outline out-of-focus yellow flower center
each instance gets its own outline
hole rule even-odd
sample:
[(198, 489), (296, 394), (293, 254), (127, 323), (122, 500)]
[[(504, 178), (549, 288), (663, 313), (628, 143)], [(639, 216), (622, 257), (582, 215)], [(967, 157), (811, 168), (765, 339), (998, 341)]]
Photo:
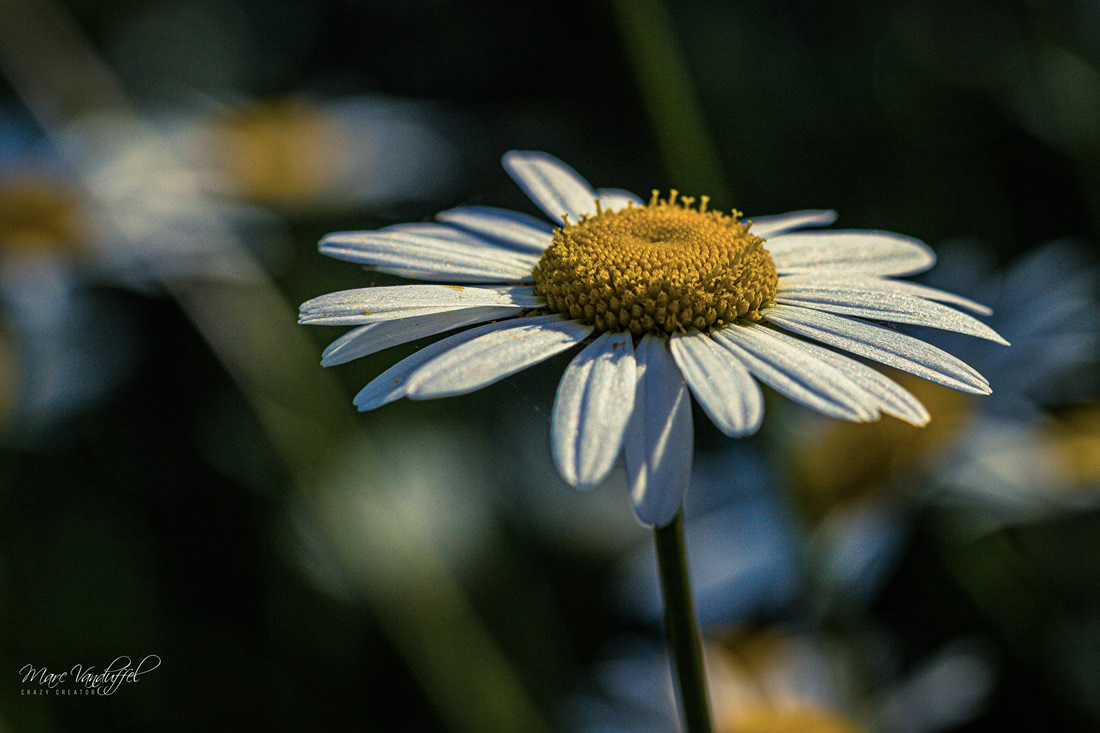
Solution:
[(320, 109), (301, 100), (289, 99), (249, 105), (233, 111), (222, 118), (214, 129), (214, 164), (226, 174), (235, 194), (247, 199), (274, 204), (292, 204), (306, 202), (323, 192), (331, 182), (339, 156), (340, 137)]
[(776, 268), (760, 237), (752, 235), (736, 210), (731, 215), (707, 210), (707, 196), (695, 207), (693, 198), (681, 197), (674, 189), (667, 199), (660, 199), (655, 190), (648, 205), (613, 211), (603, 211), (556, 230), (551, 246), (545, 251), (533, 272), (536, 291), (547, 299), (550, 309), (604, 330), (630, 331), (634, 335), (724, 327), (739, 319), (759, 320), (759, 309), (774, 299), (777, 285)]
[(786, 464), (795, 479), (804, 509), (819, 519), (835, 508), (889, 493), (891, 488), (901, 477), (914, 475), (921, 465), (953, 446), (963, 432), (971, 427), (976, 414), (977, 398), (902, 372), (886, 369), (889, 376), (919, 399), (935, 417), (927, 427), (918, 428), (898, 420), (884, 420), (872, 425), (832, 421), (811, 439), (792, 444), (793, 452)]
[(756, 705), (742, 710), (728, 719), (719, 721), (716, 729), (722, 733), (860, 733), (860, 729), (850, 722), (827, 711), (807, 707), (791, 708), (781, 708), (764, 705)]
[(4, 331), (0, 329), (0, 427), (4, 428), (8, 427), (8, 421), (12, 410), (18, 399), (19, 390), (21, 381), (17, 366), (17, 358), (9, 339)]
[(1056, 423), (1046, 426), (1040, 437), (1040, 444), (1049, 449), (1056, 459), (1055, 465), (1065, 489), (1072, 491), (1086, 490), (1100, 483), (1100, 405), (1092, 404), (1077, 407), (1064, 412)]
[(80, 206), (75, 194), (54, 182), (36, 178), (20, 178), (0, 183), (0, 249), (25, 253), (50, 252), (69, 253), (77, 249), (82, 241), (85, 228)]

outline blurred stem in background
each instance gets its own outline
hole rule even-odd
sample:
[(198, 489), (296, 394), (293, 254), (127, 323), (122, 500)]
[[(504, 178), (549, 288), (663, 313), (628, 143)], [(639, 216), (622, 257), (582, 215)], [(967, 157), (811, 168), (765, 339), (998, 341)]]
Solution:
[(668, 13), (661, 0), (612, 0), (612, 9), (654, 133), (669, 175), (679, 189), (695, 195), (706, 194), (714, 201), (732, 205), (733, 195), (722, 169), (713, 139), (708, 130), (696, 87), (688, 71), (688, 65), (675, 36)]
[(1031, 92), (1039, 94), (1042, 124), (1037, 126), (1032, 119), (1032, 127), (1051, 144), (1065, 153), (1073, 163), (1094, 226), (1100, 227), (1100, 137), (1097, 133), (1097, 125), (1100, 118), (1100, 69), (1095, 45), (1088, 52), (1065, 38), (1059, 28), (1064, 26), (1064, 9), (1033, 0), (1028, 5), (1034, 55), (1030, 62)]
[[(380, 459), (362, 436), (345, 395), (318, 365), (313, 344), (296, 325), (296, 310), (286, 301), (271, 278), (240, 241), (235, 231), (225, 237), (232, 245), (226, 259), (248, 274), (247, 279), (179, 278), (158, 270), (157, 258), (147, 258), (154, 278), (174, 299), (226, 369), (244, 395), (315, 516), (324, 513), (316, 487), (330, 462), (350, 449), (358, 452), (367, 467)], [(370, 569), (355, 576), (362, 581), (358, 589), (449, 729), (471, 733), (500, 730), (545, 731), (548, 726), (523, 688), (516, 673), (483, 624), (434, 539), (426, 533), (394, 531), (376, 534), (376, 540), (390, 544), (372, 548)], [(81, 115), (103, 111), (127, 115), (141, 126), (122, 89), (62, 6), (50, 0), (0, 0), (0, 65), (46, 134), (56, 139), (58, 131)], [(143, 252), (143, 241), (121, 220), (114, 227), (134, 252)], [(83, 183), (93, 200), (100, 198), (102, 182), (85, 175)], [(381, 505), (371, 512), (391, 525), (402, 520)], [(415, 565), (415, 583), (396, 576), (406, 568), (401, 558)], [(357, 478), (367, 503), (372, 499), (364, 470)]]

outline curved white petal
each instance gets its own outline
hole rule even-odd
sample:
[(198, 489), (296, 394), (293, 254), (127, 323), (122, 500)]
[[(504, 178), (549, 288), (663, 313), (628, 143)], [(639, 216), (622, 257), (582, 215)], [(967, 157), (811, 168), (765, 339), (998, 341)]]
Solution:
[(639, 197), (633, 193), (624, 189), (610, 188), (601, 188), (597, 190), (601, 206), (605, 210), (617, 211), (626, 208), (631, 205), (639, 207), (644, 206), (644, 201)]
[(944, 305), (915, 296), (897, 292), (871, 292), (843, 289), (807, 288), (794, 288), (783, 286), (776, 291), (775, 302), (876, 320), (926, 326), (973, 336), (1008, 345), (1006, 341), (990, 327), (971, 316)]
[(364, 288), (330, 293), (310, 300), (300, 306), (299, 324), (356, 325), (482, 306), (510, 307), (518, 310), (537, 306), (540, 302), (531, 286), (474, 287), (451, 285), (406, 285)]
[(579, 222), (582, 215), (593, 215), (597, 213), (595, 201), (599, 196), (589, 183), (572, 168), (557, 158), (546, 153), (537, 151), (510, 151), (504, 155), (502, 161), (504, 168), (535, 204), (547, 214), (555, 224), (561, 224), (563, 215), (567, 215), (575, 223)]
[(580, 489), (591, 489), (600, 483), (611, 470), (620, 451), (633, 404), (636, 385), (636, 371), (631, 333), (604, 332), (569, 364), (559, 385), (554, 405), (551, 432), (552, 451), (558, 470), (567, 482)]
[(910, 281), (889, 279), (871, 276), (842, 276), (834, 272), (826, 274), (809, 274), (783, 276), (779, 280), (779, 289), (785, 292), (794, 291), (813, 293), (832, 293), (865, 292), (894, 293), (914, 296), (940, 302), (952, 304), (982, 315), (991, 315), (993, 311), (987, 306), (959, 295)]
[(745, 365), (726, 349), (722, 348), (709, 336), (696, 331), (684, 334), (676, 333), (670, 339), (670, 350), (683, 376), (699, 404), (719, 429), (729, 437), (740, 437), (754, 433), (759, 429), (764, 413), (763, 397), (760, 388)]
[(478, 235), (500, 241), (524, 250), (540, 253), (548, 247), (553, 237), (553, 226), (546, 221), (521, 212), (489, 206), (465, 206), (450, 209), (436, 214), (438, 220)]
[(692, 455), (693, 431), (689, 396), (679, 369), (662, 339), (646, 334), (636, 348), (637, 382), (633, 411), (624, 445), (631, 501), (639, 521), (649, 526), (664, 526), (673, 520), (679, 510), (690, 479)]
[(514, 319), (491, 325), (498, 326), (472, 339), (456, 345), (425, 363), (408, 377), (405, 393), (412, 399), (431, 399), (467, 393), (482, 388), (542, 361), (580, 342), (592, 331), (592, 327), (554, 314), (521, 319)]
[(485, 281), (507, 282), (529, 280), (538, 258), (534, 253), (519, 251), (496, 242), (444, 224), (421, 223), (397, 225), (375, 231), (337, 232), (324, 236), (318, 246), (322, 254), (370, 267), (387, 273), (416, 278), (470, 282)]
[(895, 233), (869, 230), (833, 230), (822, 232), (803, 232), (779, 235), (769, 239), (766, 245), (780, 274), (791, 274), (815, 272), (863, 273), (881, 275), (904, 275), (924, 271), (935, 263), (935, 255), (929, 247), (917, 239)]
[(431, 344), (401, 360), (369, 382), (354, 398), (354, 403), (360, 411), (372, 410), (407, 395), (409, 379), (419, 369), (431, 360), (480, 337), (498, 330), (511, 327), (513, 320), (487, 324), (464, 331)]
[(326, 367), (342, 364), (377, 352), (382, 350), (461, 327), (493, 320), (506, 319), (518, 315), (520, 309), (516, 307), (481, 306), (382, 321), (366, 324), (350, 331), (332, 342), (323, 352), (321, 364)]
[(757, 378), (798, 403), (829, 416), (860, 422), (874, 421), (878, 416), (878, 409), (867, 393), (842, 372), (805, 351), (775, 336), (774, 331), (754, 324), (746, 326), (732, 325), (714, 332), (713, 337), (736, 356), (740, 357)]
[(785, 329), (877, 362), (888, 365), (951, 388), (977, 394), (991, 394), (988, 382), (974, 369), (949, 353), (916, 338), (879, 326), (858, 320), (795, 306), (776, 305), (760, 311), (766, 320)]
[(837, 212), (833, 210), (802, 210), (783, 214), (751, 218), (752, 224), (751, 233), (760, 237), (767, 238), (806, 227), (820, 227), (829, 226), (837, 220)]
[(916, 426), (925, 426), (930, 419), (930, 415), (916, 397), (884, 374), (854, 359), (832, 351), (822, 346), (799, 339), (777, 331), (768, 331), (771, 335), (782, 340), (795, 348), (803, 350), (840, 371), (850, 378), (867, 396), (868, 402), (875, 405), (879, 410)]

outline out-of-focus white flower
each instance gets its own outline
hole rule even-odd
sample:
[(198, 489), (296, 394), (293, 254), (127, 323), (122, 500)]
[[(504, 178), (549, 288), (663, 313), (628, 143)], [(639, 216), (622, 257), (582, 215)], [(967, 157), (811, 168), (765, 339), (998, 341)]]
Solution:
[(10, 425), (19, 438), (34, 441), (67, 416), (92, 406), (123, 379), (136, 350), (126, 315), (107, 298), (92, 296), (96, 286), (125, 287), (154, 292), (181, 279), (255, 279), (264, 275), (246, 241), (257, 241), (260, 249), (281, 245), (272, 219), (238, 204), (221, 202), (203, 192), (197, 171), (187, 165), (188, 152), (179, 136), (182, 119), (172, 115), (153, 122), (121, 114), (106, 114), (77, 120), (48, 138), (11, 114), (0, 119), (0, 148), (4, 153), (0, 170), (0, 315), (10, 335), (18, 394), (13, 398)]
[[(738, 443), (723, 451), (698, 456), (685, 509), (685, 539), (698, 620), (705, 629), (724, 626), (783, 611), (793, 604), (804, 589), (805, 578), (799, 525), (781, 498), (782, 493), (758, 443), (748, 447)], [(627, 613), (652, 623), (660, 620), (663, 610), (653, 545), (648, 542), (626, 556), (621, 565), (613, 589)]]
[(316, 213), (350, 208), (384, 210), (392, 205), (432, 201), (453, 193), (457, 183), (457, 150), (438, 130), (444, 118), (454, 127), (453, 117), (437, 105), (377, 96), (362, 96), (325, 100), (300, 96), (229, 104), (201, 118), (194, 130), (194, 145), (209, 188), (222, 195), (296, 213)]
[(487, 449), (477, 444), (474, 436), (464, 435), (442, 425), (419, 425), (372, 438), (369, 447), (352, 442), (308, 492), (309, 505), (298, 505), (294, 519), (301, 541), (299, 559), (320, 586), (336, 596), (346, 597), (363, 592), (397, 592), (400, 587), (411, 593), (424, 581), (419, 571), (430, 562), (445, 562), (453, 573), (474, 567), (492, 538), (493, 523), (490, 486), (478, 459)]
[[(1005, 526), (1100, 504), (1100, 470), (1084, 456), (1095, 454), (1097, 428), (1088, 416), (1097, 398), (1094, 375), (1100, 355), (1100, 310), (1096, 309), (1097, 269), (1079, 245), (1060, 240), (1040, 248), (1001, 273), (988, 274), (981, 264), (980, 250), (945, 246), (947, 285), (984, 299), (996, 308), (991, 324), (1013, 341), (1013, 349), (988, 349), (976, 342), (944, 335), (945, 346), (962, 357), (984, 363), (996, 393), (981, 400), (903, 375), (893, 375), (929, 407), (934, 419), (921, 431), (897, 421), (884, 421), (871, 430), (862, 426), (821, 421), (808, 416), (780, 441), (797, 494), (814, 530), (809, 555), (819, 560), (819, 577), (832, 597), (849, 601), (869, 598), (892, 568), (915, 502), (950, 509), (951, 528), (959, 538), (970, 538)], [(1073, 403), (1081, 407), (1056, 416), (1046, 407)], [(1039, 301), (1049, 307), (1029, 307)]]
[[(892, 678), (870, 675), (859, 667), (873, 662), (837, 640), (772, 629), (707, 637), (704, 646), (713, 723), (715, 733), (854, 733), (877, 730), (905, 733), (934, 733), (975, 717), (992, 688), (994, 674), (980, 646), (965, 640), (949, 644), (902, 676)], [(636, 640), (621, 647), (594, 669), (596, 689), (566, 701), (563, 717), (572, 731), (676, 731), (678, 726), (667, 658), (658, 648)]]
[[(956, 353), (989, 365), (988, 374), (998, 390), (989, 400), (979, 400), (924, 382), (897, 377), (929, 406), (935, 419), (921, 432), (895, 421), (885, 422), (872, 431), (853, 426), (807, 420), (795, 439), (785, 440), (805, 503), (818, 516), (865, 499), (890, 505), (904, 498), (918, 497), (958, 508), (971, 507), (973, 519), (988, 529), (1008, 521), (1024, 521), (1062, 506), (1065, 510), (1081, 504), (1085, 494), (1073, 485), (1097, 480), (1095, 475), (1065, 469), (1066, 457), (1052, 437), (1061, 421), (1043, 408), (1065, 402), (1086, 404), (1098, 398), (1094, 376), (1100, 357), (1100, 311), (1096, 307), (1098, 271), (1080, 248), (1064, 240), (1044, 246), (1002, 273), (981, 279), (974, 288), (997, 308), (992, 324), (1013, 340), (1013, 349), (988, 350), (976, 343), (947, 337)], [(1044, 308), (1029, 307), (1024, 301), (1050, 304)], [(1060, 432), (1072, 441), (1072, 424)], [(967, 268), (950, 268), (956, 277)]]
[(76, 120), (59, 134), (57, 145), (64, 160), (72, 168), (85, 195), (94, 230), (90, 240), (91, 265), (99, 276), (132, 287), (145, 289), (181, 278), (256, 279), (264, 277), (258, 261), (284, 245), (275, 219), (260, 208), (212, 196), (203, 186), (202, 170), (195, 167), (190, 115), (171, 113), (138, 117), (120, 113), (106, 113)]

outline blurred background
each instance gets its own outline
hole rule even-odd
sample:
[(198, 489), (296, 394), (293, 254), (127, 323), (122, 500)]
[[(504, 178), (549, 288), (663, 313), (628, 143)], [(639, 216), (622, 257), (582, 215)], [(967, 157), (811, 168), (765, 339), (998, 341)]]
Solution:
[[(923, 280), (989, 303), (1011, 349), (914, 332), (958, 354), (990, 379), (995, 395), (981, 400), (907, 379), (934, 417), (923, 432), (888, 418), (873, 426), (840, 425), (768, 396), (768, 419), (758, 437), (730, 442), (697, 413), (695, 473), (687, 504), (689, 548), (706, 640), (717, 726), (721, 731), (1100, 731), (1100, 427), (1097, 284), (1100, 225), (1100, 3), (1090, 0), (759, 2), (609, 0), (592, 3), (330, 0), (0, 0), (0, 731), (296, 730), (315, 725), (373, 731), (675, 731), (649, 534), (633, 520), (621, 472), (585, 495), (559, 481), (549, 459), (549, 414), (564, 355), (472, 395), (356, 413), (350, 399), (369, 379), (421, 344), (404, 345), (331, 370), (319, 367), (320, 352), (342, 329), (296, 326), (297, 304), (330, 291), (400, 282), (318, 255), (315, 242), (329, 230), (375, 228), (469, 202), (536, 211), (498, 166), (508, 148), (547, 150), (567, 161), (597, 186), (710, 194), (714, 206), (763, 216), (803, 208), (837, 208), (840, 226), (900, 231), (928, 241), (941, 260)], [(27, 695), (24, 664), (59, 671), (151, 656), (161, 665), (109, 696)]]

